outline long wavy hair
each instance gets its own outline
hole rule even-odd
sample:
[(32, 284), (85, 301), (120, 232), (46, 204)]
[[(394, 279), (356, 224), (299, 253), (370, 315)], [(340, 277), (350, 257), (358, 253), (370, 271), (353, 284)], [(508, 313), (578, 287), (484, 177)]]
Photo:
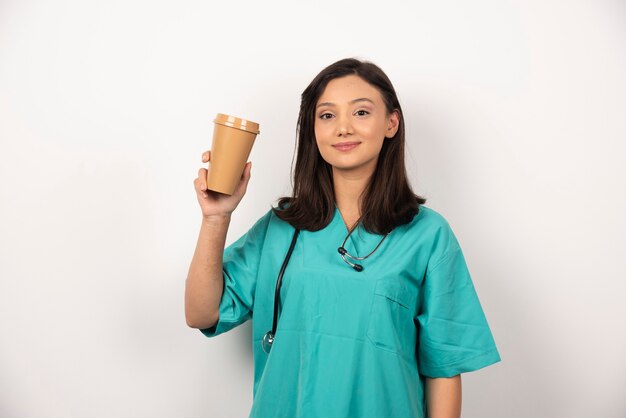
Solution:
[(345, 58), (325, 67), (312, 81), (301, 95), (301, 103), (297, 126), (297, 156), (294, 171), (292, 162), (292, 183), (293, 195), (278, 198), (278, 206), (271, 209), (281, 219), (300, 229), (312, 231), (321, 230), (331, 222), (334, 212), (335, 199), (332, 167), (322, 157), (317, 146), (314, 129), (316, 104), (327, 85), (333, 79), (355, 74), (374, 87), (381, 93), (388, 115), (395, 110), (399, 115), (399, 127), (394, 137), (383, 142), (375, 170), (363, 192), (360, 222), (369, 233), (384, 234), (399, 226), (410, 222), (419, 211), (419, 206), (425, 203), (426, 199), (413, 193), (408, 180), (405, 165), (405, 130), (403, 113), (393, 85), (385, 73), (375, 64), (353, 58)]

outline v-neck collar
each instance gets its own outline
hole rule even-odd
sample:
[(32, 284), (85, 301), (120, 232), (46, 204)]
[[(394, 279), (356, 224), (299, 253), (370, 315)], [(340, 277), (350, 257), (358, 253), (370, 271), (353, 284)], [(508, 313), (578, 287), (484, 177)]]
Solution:
[[(345, 223), (344, 219), (336, 203), (334, 203), (334, 214), (333, 219), (338, 218), (343, 228), (345, 234), (343, 235), (348, 235), (350, 231)], [(354, 225), (353, 231), (351, 235), (358, 231), (356, 230), (361, 227), (361, 224), (359, 220), (355, 226)]]
[[(352, 231), (348, 240), (351, 241), (358, 241), (359, 245), (368, 244), (372, 242), (378, 243), (382, 237), (382, 235), (370, 233), (365, 229), (360, 221), (359, 221)], [(338, 229), (340, 229), (342, 236), (341, 240), (343, 240), (350, 232), (344, 221), (341, 213), (338, 207), (335, 202), (334, 207), (334, 213), (332, 223), (339, 223)]]

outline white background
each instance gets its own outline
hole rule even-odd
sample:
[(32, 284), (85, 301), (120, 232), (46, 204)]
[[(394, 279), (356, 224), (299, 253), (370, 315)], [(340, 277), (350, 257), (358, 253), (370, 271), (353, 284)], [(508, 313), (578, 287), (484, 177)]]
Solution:
[(503, 362), (463, 376), (463, 417), (588, 417), (615, 418), (626, 416), (626, 304), (626, 220), (626, 3), (618, 0), (518, 0), (350, 2), (278, 2), (2, 0), (0, 6), (0, 416), (4, 418), (65, 417), (245, 417), (251, 405), (253, 369), (249, 323), (212, 340), (185, 325), (183, 302), (184, 283), (201, 222), (193, 185), (203, 151), (209, 148), (214, 114), (231, 113), (262, 124), (252, 155), (252, 183), (231, 224), (228, 244), (241, 235), (281, 196), (290, 192), (289, 178), (301, 92), (323, 67), (346, 56), (367, 59), (381, 66), (395, 84), (405, 113), (408, 145), (407, 162), (414, 190), (449, 221), (462, 246)]

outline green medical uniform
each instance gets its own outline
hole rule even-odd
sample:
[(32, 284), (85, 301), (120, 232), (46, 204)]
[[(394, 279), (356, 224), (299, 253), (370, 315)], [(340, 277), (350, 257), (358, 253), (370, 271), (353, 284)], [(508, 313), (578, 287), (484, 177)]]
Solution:
[[(270, 210), (245, 234), (224, 250), (224, 290), (219, 309), (219, 321), (213, 328), (200, 330), (208, 337), (219, 336), (253, 317), (254, 390), (251, 417), (271, 418), (276, 417), (426, 417), (425, 392), (425, 377), (449, 377), (479, 369), (501, 360), (458, 242), (447, 221), (433, 209), (423, 206), (411, 222), (394, 229), (374, 254), (362, 261), (363, 271), (358, 273), (344, 262), (337, 250), (349, 232), (336, 205), (333, 220), (323, 229), (315, 232), (301, 231), (284, 275), (280, 297), (281, 307), (275, 339), (269, 355), (262, 350), (262, 338), (272, 327), (273, 305), (277, 276), (292, 239), (294, 228), (280, 219)], [(360, 257), (369, 254), (383, 236), (369, 233), (360, 225), (350, 236), (345, 247), (350, 254)]]

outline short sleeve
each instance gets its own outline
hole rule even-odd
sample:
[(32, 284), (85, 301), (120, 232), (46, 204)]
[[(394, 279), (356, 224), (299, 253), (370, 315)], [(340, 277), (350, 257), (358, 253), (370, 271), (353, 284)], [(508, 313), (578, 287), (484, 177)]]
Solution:
[(245, 322), (252, 317), (258, 268), (271, 215), (271, 210), (261, 218), (242, 236), (224, 250), (223, 265), (224, 288), (219, 307), (219, 318), (217, 324), (210, 328), (200, 330), (206, 337), (213, 337), (228, 331)]
[(461, 373), (473, 371), (488, 366), (501, 360), (466, 264), (463, 254), (452, 232), (448, 230), (450, 246), (432, 268), (428, 267), (420, 295), (421, 299), (421, 306), (416, 319), (419, 327), (417, 354), (419, 371), (422, 375), (433, 378), (440, 377), (451, 377)]

